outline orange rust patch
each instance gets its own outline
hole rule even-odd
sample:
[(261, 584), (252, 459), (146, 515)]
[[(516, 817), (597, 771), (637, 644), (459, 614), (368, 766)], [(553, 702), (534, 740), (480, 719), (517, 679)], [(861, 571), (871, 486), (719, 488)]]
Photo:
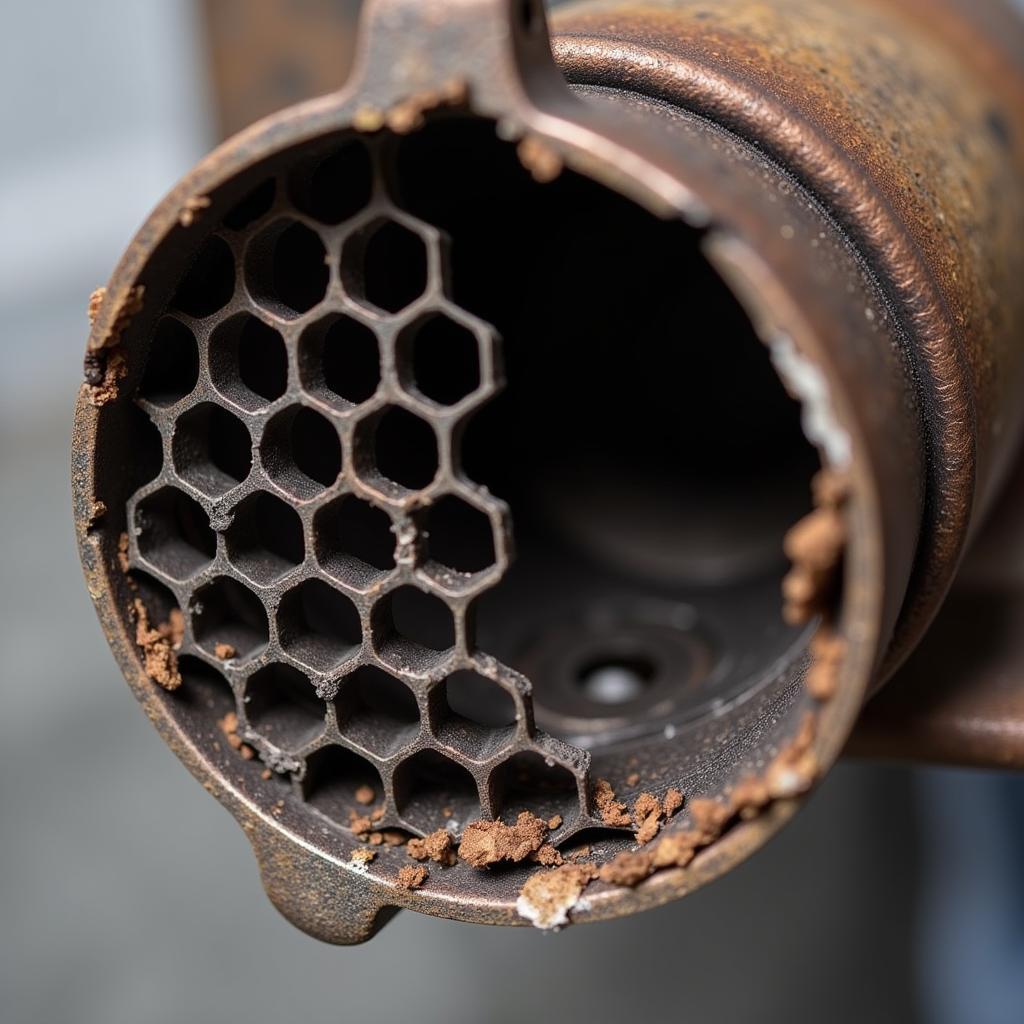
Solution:
[(525, 811), (519, 814), (516, 824), (511, 826), (499, 821), (480, 821), (469, 824), (464, 831), (458, 851), (459, 857), (478, 869), (505, 861), (510, 862), (520, 862), (540, 849), (546, 838), (548, 827), (546, 822)]
[(421, 839), (416, 838), (408, 840), (407, 847), (407, 852), (409, 856), (418, 861), (432, 860), (444, 866), (452, 866), (456, 861), (456, 856), (453, 837), (448, 830), (442, 828)]
[(670, 818), (684, 805), (684, 798), (682, 792), (676, 788), (670, 788), (666, 793), (663, 800), (663, 811), (666, 818)]
[(179, 214), (178, 221), (181, 227), (190, 227), (200, 212), (210, 206), (210, 199), (206, 196), (190, 196), (185, 202)]
[(535, 854), (531, 855), (531, 859), (545, 866), (556, 866), (564, 863), (563, 857), (557, 849), (551, 844), (544, 844)]
[(626, 804), (616, 799), (616, 795), (610, 783), (603, 779), (597, 779), (594, 785), (594, 801), (603, 823), (611, 827), (632, 825), (632, 821), (627, 809)]
[(610, 862), (602, 866), (599, 871), (599, 876), (601, 880), (613, 885), (634, 886), (647, 877), (651, 873), (653, 865), (651, 853), (643, 852), (624, 852), (619, 854)]
[(550, 182), (557, 178), (563, 169), (563, 158), (545, 141), (536, 135), (526, 135), (520, 141), (517, 147), (517, 154), (521, 163), (530, 173), (534, 180), (541, 184)]
[(225, 736), (229, 746), (238, 753), (245, 760), (251, 760), (255, 755), (254, 749), (243, 741), (238, 734), (239, 719), (235, 711), (230, 711), (216, 723)]
[(182, 678), (179, 670), (176, 650), (180, 648), (184, 630), (184, 617), (179, 609), (172, 609), (167, 622), (151, 627), (149, 621), (148, 612), (140, 598), (135, 597), (132, 604), (136, 622), (136, 643), (142, 652), (146, 675), (165, 689), (171, 691), (181, 686)]
[(217, 643), (214, 647), (214, 651), (215, 657), (221, 660), (230, 660), (236, 656), (237, 652), (236, 648), (232, 645), (228, 643)]
[(556, 928), (569, 923), (569, 914), (576, 905), (585, 888), (597, 875), (597, 869), (592, 865), (564, 865), (550, 870), (535, 872), (523, 885), (516, 903), (518, 913), (538, 927), (544, 929)]
[(405, 865), (398, 871), (397, 880), (398, 885), (408, 890), (412, 890), (421, 887), (429, 876), (427, 869), (421, 865), (419, 866)]
[(661, 802), (655, 795), (649, 792), (644, 792), (637, 797), (633, 809), (633, 821), (635, 828), (635, 837), (638, 844), (642, 846), (649, 842), (659, 832), (663, 810)]

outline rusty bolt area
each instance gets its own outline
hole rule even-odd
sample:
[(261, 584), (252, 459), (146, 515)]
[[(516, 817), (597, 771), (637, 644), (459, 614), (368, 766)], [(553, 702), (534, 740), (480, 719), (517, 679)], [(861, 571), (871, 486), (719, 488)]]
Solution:
[(623, 915), (684, 895), (752, 853), (785, 822), (841, 749), (866, 697), (913, 648), (942, 600), (969, 529), (994, 494), (1019, 431), (1022, 346), (1024, 76), (996, 6), (867, 2), (580, 3), (559, 14), (550, 39), (540, 4), (468, 0), (455, 11), (418, 0), (368, 2), (348, 85), (254, 125), (199, 164), (156, 209), (90, 307), (92, 325), (74, 435), (74, 502), (85, 574), (104, 629), (131, 688), (174, 751), (247, 830), (272, 901), (297, 925), (329, 942), (363, 941), (402, 906), (461, 920), (550, 927)]

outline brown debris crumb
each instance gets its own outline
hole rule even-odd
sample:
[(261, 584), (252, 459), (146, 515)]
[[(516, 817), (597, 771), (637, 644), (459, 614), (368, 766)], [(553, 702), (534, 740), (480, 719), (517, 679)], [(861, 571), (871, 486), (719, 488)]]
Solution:
[(557, 830), (563, 824), (563, 817), (559, 814), (555, 814), (547, 821), (548, 827), (551, 831)]
[(235, 657), (237, 653), (236, 647), (228, 643), (217, 643), (214, 647), (214, 656), (220, 660), (229, 660)]
[(392, 107), (385, 115), (383, 121), (395, 134), (406, 134), (421, 127), (424, 121), (424, 114), (428, 111), (443, 105), (460, 105), (466, 102), (468, 91), (466, 81), (459, 79), (454, 79), (437, 89), (424, 91)]
[(635, 828), (635, 836), (639, 845), (645, 845), (658, 833), (663, 812), (662, 804), (656, 796), (648, 791), (639, 795), (634, 803), (633, 812), (633, 821)]
[(140, 598), (136, 597), (132, 602), (136, 620), (136, 643), (143, 653), (145, 672), (150, 679), (169, 691), (175, 690), (181, 685), (182, 679), (179, 669), (176, 651), (181, 645), (184, 628), (184, 617), (179, 609), (172, 609), (167, 622), (151, 627), (147, 610)]
[(755, 776), (750, 776), (741, 780), (733, 789), (730, 795), (732, 809), (744, 820), (749, 820), (757, 815), (760, 810), (771, 800), (766, 783), (761, 779)]
[(255, 750), (243, 741), (238, 734), (239, 719), (235, 711), (230, 711), (216, 723), (226, 738), (228, 745), (234, 750), (245, 760), (252, 760), (255, 755)]
[[(84, 372), (90, 402), (97, 407), (101, 407), (117, 397), (120, 382), (127, 374), (127, 365), (122, 353), (116, 350), (122, 335), (134, 315), (140, 311), (143, 303), (144, 287), (140, 285), (129, 289), (120, 308), (115, 314), (107, 331), (100, 337), (90, 338), (84, 364)], [(98, 288), (90, 295), (88, 310), (90, 324), (95, 325), (107, 293), (106, 288)]]
[(776, 757), (765, 776), (765, 784), (772, 799), (780, 799), (796, 796), (807, 791), (811, 786), (817, 776), (818, 768), (817, 760), (812, 748), (816, 725), (816, 715), (812, 712), (807, 712), (804, 717), (793, 741)]
[(350, 856), (350, 861), (357, 864), (365, 865), (373, 861), (377, 856), (376, 852), (366, 847), (360, 847), (353, 850)]
[(122, 572), (126, 574), (130, 571), (130, 565), (128, 553), (129, 549), (129, 537), (126, 532), (122, 532), (119, 536), (118, 540), (117, 555), (118, 564)]
[(663, 812), (666, 818), (670, 818), (684, 805), (684, 798), (682, 792), (676, 788), (670, 788), (666, 793), (663, 799)]
[(673, 867), (684, 867), (694, 858), (697, 847), (702, 845), (702, 835), (694, 831), (683, 831), (666, 835), (655, 845), (650, 854), (652, 869), (656, 870)]
[(384, 841), (383, 833), (379, 831), (371, 831), (366, 837), (366, 841), (375, 846), (379, 846), (383, 845)]
[(391, 829), (386, 829), (376, 834), (381, 835), (381, 840), (385, 845), (393, 847), (400, 846), (406, 843), (408, 838), (406, 834), (400, 831)]
[(398, 884), (405, 889), (412, 890), (421, 887), (429, 876), (427, 869), (421, 865), (419, 866), (405, 865), (399, 871), (397, 877)]
[(373, 823), (368, 815), (361, 814), (354, 810), (349, 810), (349, 827), (352, 832), (358, 836), (365, 836), (373, 830)]
[(525, 810), (519, 814), (516, 824), (511, 826), (499, 820), (474, 822), (466, 826), (458, 851), (459, 857), (478, 869), (504, 861), (518, 862), (538, 851), (544, 843), (548, 829), (547, 823)]
[(641, 777), (639, 773), (635, 771), (627, 775), (626, 780), (627, 785), (632, 786), (636, 786), (640, 781)]
[(269, 781), (273, 777), (273, 773), (270, 768), (264, 768), (260, 774), (260, 778), (264, 781)]
[(591, 848), (589, 844), (586, 844), (570, 852), (567, 856), (567, 860), (576, 863), (591, 855)]
[(210, 199), (206, 196), (190, 196), (185, 202), (178, 218), (179, 224), (183, 227), (189, 227), (195, 220), (198, 213), (210, 206)]
[(356, 801), (362, 805), (368, 805), (372, 804), (375, 798), (375, 792), (371, 786), (363, 784), (356, 788), (354, 796)]
[(410, 839), (407, 844), (408, 855), (418, 861), (432, 860), (443, 866), (452, 866), (456, 861), (454, 838), (447, 829), (441, 828), (421, 839), (417, 838)]
[(601, 880), (613, 885), (634, 886), (647, 877), (652, 872), (652, 857), (650, 853), (644, 852), (624, 852), (619, 854), (610, 862), (602, 866), (599, 871), (599, 876)]
[(385, 806), (382, 804), (370, 810), (369, 814), (370, 820), (376, 824), (384, 818), (385, 814)]
[(816, 508), (789, 529), (784, 541), (784, 551), (793, 564), (782, 585), (784, 603), (783, 616), (787, 622), (797, 625), (810, 621), (817, 614), (828, 615), (832, 610), (841, 562), (847, 540), (847, 530), (843, 510), (848, 494), (848, 481), (844, 475), (825, 469), (816, 474), (812, 486)]
[(545, 866), (556, 866), (564, 863), (563, 858), (559, 851), (552, 844), (544, 844), (535, 854), (531, 855), (531, 859)]
[(632, 822), (625, 803), (616, 800), (616, 796), (611, 784), (602, 778), (595, 781), (594, 794), (595, 803), (604, 824), (612, 827), (621, 826), (630, 826)]
[(705, 845), (717, 839), (733, 813), (731, 808), (711, 799), (702, 798), (691, 801), (689, 807), (693, 830), (700, 839), (699, 845)]
[(445, 819), (449, 819), (453, 817), (453, 809), (449, 806), (444, 806), (441, 811), (442, 815)]
[(597, 875), (597, 869), (592, 865), (564, 865), (550, 870), (535, 872), (523, 885), (516, 903), (518, 913), (538, 927), (544, 929), (557, 928), (569, 922), (569, 913), (577, 904), (585, 888)]
[(97, 370), (98, 383), (89, 385), (89, 400), (95, 407), (102, 407), (117, 397), (121, 380), (127, 375), (127, 365), (122, 353), (114, 351), (110, 353), (105, 360), (100, 360), (103, 365), (101, 370)]
[(534, 180), (541, 184), (550, 182), (559, 176), (563, 168), (562, 157), (545, 141), (535, 135), (527, 135), (518, 143), (517, 152), (520, 162), (530, 173)]

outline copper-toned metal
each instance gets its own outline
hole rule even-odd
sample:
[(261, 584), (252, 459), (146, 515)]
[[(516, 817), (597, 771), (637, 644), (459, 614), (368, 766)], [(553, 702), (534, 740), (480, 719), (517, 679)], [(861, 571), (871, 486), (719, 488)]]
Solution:
[[(941, 601), (972, 526), (993, 497), (1019, 431), (1024, 203), (1020, 182), (1024, 109), (1010, 59), (965, 57), (947, 39), (955, 8), (926, 25), (911, 4), (583, 3), (558, 16), (552, 50), (537, 2), (371, 0), (346, 87), (254, 124), (203, 161), (160, 204), (129, 248), (96, 308), (74, 433), (75, 512), (87, 582), (114, 652), (137, 697), (177, 754), (246, 828), (274, 903), (302, 928), (332, 942), (363, 940), (399, 906), (463, 920), (518, 924), (538, 914), (519, 892), (541, 867), (433, 866), (422, 888), (402, 886), (405, 847), (384, 841), (529, 809), (551, 820), (549, 841), (598, 865), (630, 847), (629, 829), (608, 830), (596, 794), (606, 778), (623, 800), (682, 789), (689, 803), (663, 830), (669, 839), (705, 831), (706, 799), (725, 809), (688, 867), (667, 860), (635, 887), (607, 875), (564, 908), (574, 922), (615, 917), (683, 895), (738, 863), (774, 833), (843, 748), (867, 696), (910, 651)], [(779, 596), (781, 531), (803, 512), (813, 454), (828, 471), (817, 487), (843, 573), (817, 596), (821, 626), (782, 623)], [(456, 712), (464, 672), (513, 704), (508, 723)], [(681, 499), (675, 467), (704, 459), (715, 469)], [(821, 643), (836, 651), (828, 684), (803, 685)], [(490, 557), (462, 562), (472, 520), (484, 524)], [(626, 668), (646, 694), (602, 710)], [(680, 447), (640, 474), (673, 424), (686, 425)], [(371, 828), (380, 836), (371, 861), (359, 855)], [(446, 520), (445, 503), (459, 503), (470, 519)], [(497, 472), (493, 493), (473, 474)], [(404, 596), (430, 606), (401, 611)]]

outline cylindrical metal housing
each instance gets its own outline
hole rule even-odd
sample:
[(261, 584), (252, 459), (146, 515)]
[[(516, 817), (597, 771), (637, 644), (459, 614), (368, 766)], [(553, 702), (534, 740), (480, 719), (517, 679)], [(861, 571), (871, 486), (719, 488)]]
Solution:
[(331, 942), (361, 941), (401, 906), (464, 920), (554, 926), (633, 912), (687, 893), (745, 858), (780, 827), (841, 750), (864, 702), (913, 648), (942, 601), (965, 545), (996, 492), (1020, 437), (1024, 364), (1024, 77), (1019, 26), (994, 4), (800, 0), (573, 4), (556, 15), (550, 40), (537, 2), (370, 0), (346, 88), (272, 116), (225, 143), (176, 186), (143, 227), (96, 303), (75, 427), (74, 497), (83, 565), (102, 623), (129, 684), (177, 754), (246, 828), (273, 902), (301, 927)]

